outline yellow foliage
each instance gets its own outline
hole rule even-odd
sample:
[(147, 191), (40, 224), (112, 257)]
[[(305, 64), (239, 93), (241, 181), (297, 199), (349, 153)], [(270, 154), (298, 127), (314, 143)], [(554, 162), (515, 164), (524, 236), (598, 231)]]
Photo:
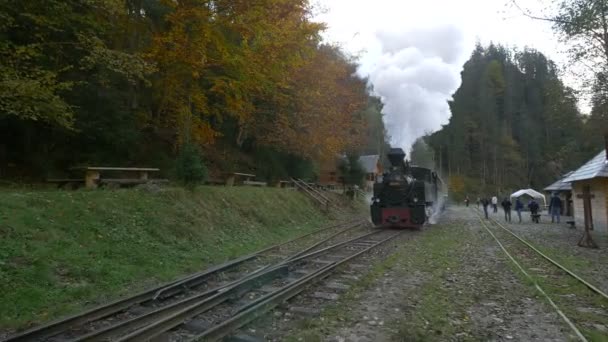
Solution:
[(463, 176), (457, 175), (453, 175), (449, 177), (449, 191), (452, 193), (458, 194), (462, 194), (464, 192), (465, 184), (465, 180)]

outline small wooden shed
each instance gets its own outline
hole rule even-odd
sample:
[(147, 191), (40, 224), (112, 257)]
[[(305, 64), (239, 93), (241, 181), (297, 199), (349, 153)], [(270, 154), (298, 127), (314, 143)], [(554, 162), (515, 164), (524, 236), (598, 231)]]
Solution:
[(573, 206), (572, 191), (572, 187), (571, 183), (563, 181), (573, 173), (572, 171), (563, 175), (560, 179), (548, 186), (543, 189), (548, 197), (546, 198), (551, 198), (552, 194), (557, 194), (562, 201), (563, 205), (561, 214), (568, 216), (573, 216)]
[(594, 229), (604, 232), (608, 232), (608, 148), (598, 154), (563, 180), (572, 184), (574, 208), (574, 218), (577, 225), (584, 226), (584, 207), (583, 194), (585, 190), (589, 191), (592, 197), (591, 202), (592, 224)]

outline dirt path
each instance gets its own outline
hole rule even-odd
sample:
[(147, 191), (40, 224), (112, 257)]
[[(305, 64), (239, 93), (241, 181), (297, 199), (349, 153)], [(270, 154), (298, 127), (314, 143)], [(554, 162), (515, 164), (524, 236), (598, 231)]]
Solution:
[(493, 240), (483, 229), (475, 213), (471, 210), (451, 208), (447, 210), (440, 223), (425, 230), (415, 239), (408, 240), (394, 253), (382, 261), (337, 301), (325, 307), (319, 317), (285, 321), (278, 318), (274, 323), (275, 329), (282, 330), (287, 340), (298, 341), (564, 341), (575, 339), (569, 329), (556, 314), (519, 275)]

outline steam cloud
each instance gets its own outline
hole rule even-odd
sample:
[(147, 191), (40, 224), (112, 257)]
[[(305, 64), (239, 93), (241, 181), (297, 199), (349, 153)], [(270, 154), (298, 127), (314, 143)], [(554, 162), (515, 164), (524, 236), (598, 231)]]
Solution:
[(438, 130), (442, 125), (447, 123), (451, 113), (447, 102), (461, 84), (460, 74), (466, 51), (465, 35), (458, 27), (450, 25), (426, 29), (415, 29), (404, 32), (377, 32), (376, 37), (382, 48), (381, 54), (375, 63), (362, 72), (368, 76), (376, 94), (382, 98), (384, 105), (385, 122), (393, 144), (402, 147), (407, 151), (416, 139), (428, 132)]

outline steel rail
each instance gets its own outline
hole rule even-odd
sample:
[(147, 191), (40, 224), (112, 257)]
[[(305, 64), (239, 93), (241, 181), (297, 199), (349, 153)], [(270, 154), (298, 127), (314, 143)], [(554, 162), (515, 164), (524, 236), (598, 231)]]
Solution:
[(490, 234), (497, 243), (502, 250), (507, 256), (516, 266), (524, 275), (529, 281), (533, 283), (536, 289), (549, 303), (556, 311), (560, 317), (561, 317), (577, 336), (580, 340), (586, 342), (588, 341), (580, 331), (574, 324), (563, 312), (555, 303), (551, 298), (542, 288), (537, 282), (515, 259), (508, 251), (500, 241), (495, 235), (488, 227), (479, 215), (478, 216), (479, 220), (483, 226), (486, 231)]
[(606, 299), (608, 299), (608, 295), (600, 289), (595, 286), (576, 274), (575, 273), (551, 258), (538, 249), (528, 241), (522, 238), (509, 229), (505, 227), (497, 221), (495, 219), (491, 219), (494, 223), (533, 250), (540, 255), (545, 259), (565, 272), (569, 275), (583, 284), (591, 290)]
[[(43, 325), (32, 328), (13, 336), (9, 337), (5, 342), (14, 342), (31, 341), (37, 339), (44, 339), (58, 334), (72, 327), (77, 326), (109, 316), (127, 309), (132, 306), (149, 300), (153, 298), (158, 289), (166, 286), (170, 286), (175, 282), (170, 282), (159, 287), (125, 298), (106, 304), (94, 308), (78, 314), (55, 320)], [(208, 277), (252, 259), (257, 255), (251, 254), (225, 263), (211, 268), (197, 275), (197, 277)]]
[(240, 313), (208, 330), (201, 333), (187, 340), (191, 341), (203, 340), (207, 341), (216, 341), (228, 335), (232, 332), (255, 319), (285, 301), (297, 295), (315, 280), (323, 278), (331, 271), (339, 266), (380, 245), (400, 235), (404, 231), (401, 231), (362, 250), (339, 261), (334, 262), (324, 267), (317, 271), (279, 289), (242, 308)]
[[(373, 231), (349, 240), (329, 246), (323, 249), (304, 255), (298, 252), (299, 257), (292, 259), (291, 258), (282, 260), (276, 264), (264, 266), (255, 271), (229, 283), (206, 291), (184, 299), (141, 315), (95, 331), (75, 339), (71, 342), (82, 341), (100, 341), (112, 336), (131, 331), (135, 328), (144, 326), (172, 313), (186, 308), (196, 303), (200, 305), (205, 304), (206, 311), (214, 307), (207, 305), (207, 298), (221, 292), (226, 293), (235, 287), (252, 279), (262, 277), (268, 272), (283, 267), (287, 267), (289, 264), (324, 253), (327, 251), (366, 237), (379, 233), (381, 231)], [(323, 243), (336, 236), (336, 233), (322, 241)], [(223, 303), (215, 301), (215, 305)], [(346, 228), (343, 232), (353, 228)], [(305, 251), (309, 251), (308, 247)]]
[(296, 180), (302, 183), (306, 187), (310, 190), (318, 195), (326, 201), (330, 203), (333, 202), (323, 194), (317, 189), (316, 189), (301, 179), (296, 179), (292, 178), (292, 180)]
[(562, 270), (575, 279), (583, 284), (591, 290), (606, 299), (608, 299), (608, 294), (607, 294), (572, 271), (545, 254), (532, 244), (515, 233), (511, 230), (503, 226), (501, 223), (494, 219), (489, 220), (499, 227), (504, 230), (524, 244), (535, 252), (554, 265)]
[[(344, 226), (348, 226), (348, 228), (343, 229), (313, 245), (313, 248), (325, 242), (329, 239), (341, 234), (347, 231), (358, 227), (364, 224), (364, 221), (360, 220), (354, 220), (345, 223), (325, 228), (309, 233), (300, 236), (285, 242), (275, 245), (266, 248), (251, 254), (247, 256), (249, 260), (256, 258), (267, 252), (281, 247), (317, 233), (331, 229)], [(175, 294), (181, 292), (183, 287), (192, 287), (204, 282), (204, 280), (196, 281), (196, 275), (171, 284), (158, 290), (152, 299), (155, 300), (158, 298), (165, 298)], [(358, 223), (357, 221), (362, 221)]]
[(364, 222), (359, 223), (355, 224), (348, 228), (337, 232), (333, 234), (327, 238), (312, 245), (286, 258), (285, 261), (291, 260), (296, 258), (308, 252), (334, 238), (335, 237), (340, 235), (349, 230), (363, 226)]
[(299, 236), (287, 241), (274, 245), (265, 248), (256, 252), (234, 259), (213, 267), (201, 272), (197, 272), (139, 293), (98, 306), (77, 314), (57, 319), (39, 326), (34, 327), (18, 333), (7, 338), (4, 342), (21, 342), (47, 338), (58, 334), (73, 327), (82, 325), (97, 320), (104, 318), (125, 310), (132, 306), (151, 300), (156, 299), (170, 292), (173, 294), (179, 293), (186, 287), (196, 286), (204, 282), (213, 275), (234, 267), (251, 260), (266, 252), (273, 250), (315, 234), (328, 230), (362, 221), (361, 219), (355, 219), (319, 229)]
[(320, 204), (325, 205), (329, 205), (330, 202), (323, 199), (317, 196), (318, 195), (312, 192), (304, 185), (300, 184), (297, 180), (293, 179), (292, 180), (297, 187), (301, 189), (305, 192), (312, 198)]
[[(261, 273), (246, 277), (224, 288), (219, 292), (212, 296), (201, 300), (189, 306), (185, 307), (180, 303), (179, 310), (165, 309), (164, 315), (154, 322), (129, 333), (116, 341), (144, 341), (152, 338), (181, 324), (185, 320), (205, 312), (226, 301), (240, 291), (244, 289), (248, 288), (247, 284), (251, 284), (256, 282), (261, 283), (259, 279), (268, 279), (268, 274), (273, 274), (278, 269), (282, 270), (287, 268), (289, 264), (299, 261), (306, 257), (309, 258), (343, 246), (354, 241), (359, 240), (379, 233), (382, 231), (375, 231), (357, 237), (344, 242), (333, 245), (318, 251), (313, 252), (295, 259), (281, 262), (279, 264), (268, 267)], [(103, 332), (106, 336), (110, 334), (109, 332)], [(155, 312), (154, 316), (159, 316)], [(124, 329), (120, 325), (119, 329)], [(111, 335), (116, 335), (112, 332)]]

